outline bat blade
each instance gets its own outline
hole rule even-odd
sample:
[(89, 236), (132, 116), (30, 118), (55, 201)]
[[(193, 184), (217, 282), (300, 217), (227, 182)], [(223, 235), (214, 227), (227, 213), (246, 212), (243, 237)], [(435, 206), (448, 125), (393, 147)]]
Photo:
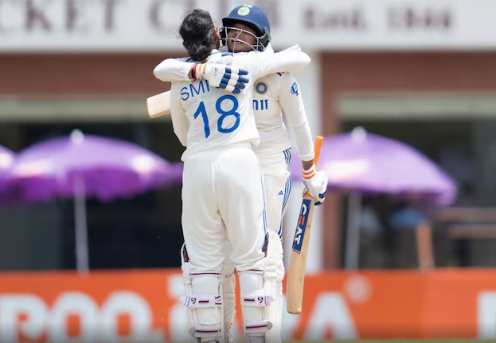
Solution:
[(311, 229), (311, 225), (313, 218), (314, 204), (315, 202), (312, 198), (304, 197), (302, 201), (300, 212), (293, 242), (290, 260), (290, 265), (288, 270), (287, 285), (287, 309), (290, 314), (301, 314), (302, 312), (304, 284), (304, 280), (306, 272), (306, 265)]
[[(295, 232), (290, 259), (287, 281), (287, 309), (290, 314), (301, 314), (303, 309), (304, 280), (306, 272), (306, 264), (311, 231), (311, 227), (313, 219), (313, 213), (315, 205), (315, 201), (307, 192), (303, 197), (297, 225)], [(315, 143), (315, 155), (314, 164), (317, 166), (323, 139), (324, 137), (318, 136)]]
[(149, 117), (153, 119), (167, 115), (171, 114), (170, 107), (170, 90), (147, 98), (147, 109)]

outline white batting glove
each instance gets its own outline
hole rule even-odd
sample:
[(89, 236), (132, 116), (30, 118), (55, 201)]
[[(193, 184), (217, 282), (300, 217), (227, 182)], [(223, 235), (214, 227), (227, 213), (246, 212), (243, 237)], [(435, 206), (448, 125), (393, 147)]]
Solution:
[(216, 63), (203, 63), (201, 64), (195, 64), (193, 68), (193, 77), (198, 80), (207, 80), (211, 86), (224, 89), (235, 94), (239, 94), (249, 81), (248, 76), (248, 71), (244, 69), (241, 69), (224, 64)]
[(316, 171), (315, 166), (313, 166), (307, 170), (302, 170), (303, 182), (305, 189), (312, 197), (315, 201), (315, 205), (319, 205), (323, 203), (325, 199), (325, 195), (327, 190), (328, 180), (327, 174), (323, 171)]

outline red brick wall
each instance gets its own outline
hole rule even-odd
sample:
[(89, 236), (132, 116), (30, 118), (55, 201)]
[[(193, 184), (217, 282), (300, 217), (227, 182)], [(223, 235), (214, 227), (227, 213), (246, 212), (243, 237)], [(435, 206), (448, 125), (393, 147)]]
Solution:
[[(496, 86), (496, 55), (492, 53), (431, 53), (396, 53), (392, 54), (382, 53), (357, 54), (353, 53), (324, 53), (322, 69), (324, 82), (323, 87), (325, 94), (332, 96), (344, 91), (436, 90), (467, 91), (495, 90)], [(173, 56), (155, 54), (89, 54), (85, 55), (59, 54), (55, 55), (47, 54), (38, 55), (30, 54), (2, 54), (0, 58), (0, 94), (112, 94), (147, 93), (161, 88), (161, 83), (153, 77), (152, 70), (162, 59)], [(332, 125), (329, 121), (327, 125), (332, 132)], [(325, 107), (327, 112), (332, 109)]]
[[(348, 92), (415, 91), (476, 92), (496, 92), (496, 55), (491, 53), (340, 53), (327, 53), (322, 56), (323, 121), (326, 135), (338, 132), (339, 126), (334, 99), (342, 93)], [(324, 239), (325, 263), (325, 268), (333, 268), (341, 264), (340, 257), (341, 228), (339, 215), (338, 200), (336, 196), (328, 196), (326, 202)]]
[(75, 95), (80, 94), (121, 95), (134, 94), (138, 95), (155, 94), (164, 91), (164, 85), (168, 90), (168, 84), (162, 83), (153, 76), (152, 71), (156, 65), (169, 56), (156, 54), (144, 55), (138, 54), (100, 55), (96, 54), (78, 55), (23, 55), (7, 54), (0, 56), (0, 95), (27, 95), (31, 94), (54, 95)]

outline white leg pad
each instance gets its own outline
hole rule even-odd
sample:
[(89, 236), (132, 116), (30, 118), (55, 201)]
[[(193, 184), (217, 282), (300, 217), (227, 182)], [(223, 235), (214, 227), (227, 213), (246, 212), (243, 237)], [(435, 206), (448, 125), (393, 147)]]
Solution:
[(222, 299), (220, 295), (214, 296), (215, 295), (207, 296), (203, 296), (197, 295), (199, 296), (182, 296), (181, 299), (183, 302), (183, 306), (192, 308), (213, 307), (217, 307), (222, 305)]
[(189, 323), (192, 327), (189, 331), (192, 337), (195, 337), (195, 342), (200, 343), (211, 341), (222, 342), (222, 332), (221, 328), (222, 322), (222, 297), (220, 293), (221, 279), (221, 275), (220, 271), (208, 271), (201, 273), (191, 273), (190, 268), (189, 259), (184, 245), (182, 251), (182, 262), (183, 280), (185, 288), (185, 295), (181, 297), (184, 306), (188, 308)]
[(261, 321), (259, 322), (252, 322), (246, 323), (245, 332), (245, 334), (249, 335), (250, 334), (258, 334), (262, 333), (264, 334), (272, 328), (272, 324), (268, 321)]
[[(212, 325), (200, 325), (196, 325), (190, 329), (190, 333), (193, 337), (202, 339), (206, 339), (206, 340), (202, 340), (202, 341), (206, 341), (217, 340), (220, 338), (221, 334), (221, 327), (219, 324), (218, 326)], [(210, 338), (212, 339), (208, 339), (206, 338)]]
[(234, 337), (232, 334), (232, 326), (235, 318), (236, 312), (236, 296), (235, 292), (236, 284), (236, 279), (234, 275), (234, 266), (232, 261), (229, 257), (224, 262), (222, 280), (222, 292), (223, 318), (223, 332), (224, 342), (234, 343)]
[[(271, 304), (275, 298), (276, 294), (276, 267), (272, 268), (267, 266), (266, 270), (251, 270), (238, 272), (241, 290), (241, 296), (245, 329), (245, 343), (253, 343), (255, 338), (256, 343), (271, 343), (267, 338), (267, 334), (273, 326), (269, 317)], [(263, 338), (261, 341), (258, 337)]]
[(269, 245), (269, 253), (267, 257), (267, 264), (264, 271), (265, 273), (265, 280), (274, 290), (274, 298), (266, 312), (267, 320), (271, 322), (273, 326), (273, 328), (267, 332), (266, 337), (267, 342), (274, 343), (282, 343), (281, 334), (281, 330), (282, 312), (284, 300), (282, 289), (282, 281), (284, 277), (284, 267), (281, 255), (273, 253), (275, 249), (271, 250), (271, 244), (281, 244), (278, 236), (274, 235), (269, 238), (271, 238)]

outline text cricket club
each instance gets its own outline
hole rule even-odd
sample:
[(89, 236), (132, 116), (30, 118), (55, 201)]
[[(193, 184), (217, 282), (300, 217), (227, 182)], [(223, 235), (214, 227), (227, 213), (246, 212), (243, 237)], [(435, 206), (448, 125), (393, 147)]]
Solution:
[[(272, 40), (275, 48), (280, 49), (298, 41), (305, 50), (319, 51), (375, 48), (380, 50), (413, 49), (423, 49), (493, 47), (496, 43), (496, 21), (485, 21), (481, 23), (478, 18), (488, 12), (496, 12), (496, 2), (485, 0), (473, 0), (472, 12), (464, 12), (464, 0), (441, 0), (434, 2), (413, 2), (405, 0), (365, 2), (359, 3), (334, 0), (322, 1), (307, 1), (258, 0), (254, 4), (263, 5), (270, 20)], [(199, 7), (209, 11), (217, 25), (233, 3), (243, 4), (239, 1), (217, 0), (190, 0), (186, 1), (164, 0), (145, 0), (135, 1), (113, 0), (65, 0), (53, 1), (31, 0), (1, 0), (0, 5), (0, 51), (131, 51), (180, 51), (182, 47), (177, 35), (180, 16), (171, 16), (170, 13), (185, 13)], [(482, 25), (479, 30), (470, 31), (470, 36), (462, 35), (463, 28)], [(291, 29), (291, 36), (284, 33)], [(346, 40), (340, 39), (343, 35), (347, 36)]]

